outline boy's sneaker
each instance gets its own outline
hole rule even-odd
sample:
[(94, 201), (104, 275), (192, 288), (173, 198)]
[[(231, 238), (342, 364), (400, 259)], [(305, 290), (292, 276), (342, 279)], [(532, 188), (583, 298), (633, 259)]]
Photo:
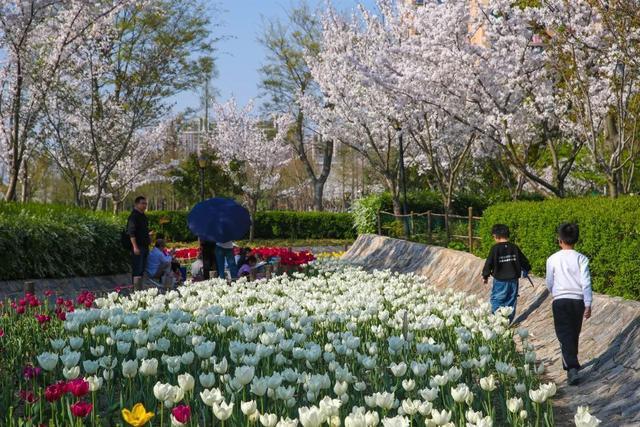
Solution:
[(567, 380), (569, 385), (576, 385), (578, 382), (578, 370), (574, 368), (570, 369), (567, 374)]

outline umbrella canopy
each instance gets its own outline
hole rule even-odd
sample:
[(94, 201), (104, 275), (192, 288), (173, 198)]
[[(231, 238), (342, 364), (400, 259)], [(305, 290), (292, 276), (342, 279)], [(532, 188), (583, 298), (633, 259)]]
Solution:
[(192, 209), (188, 216), (188, 226), (191, 231), (202, 240), (206, 241), (225, 242), (235, 240), (239, 240), (245, 237), (251, 225), (250, 215), (248, 210), (231, 199), (223, 198), (212, 198), (199, 203)]

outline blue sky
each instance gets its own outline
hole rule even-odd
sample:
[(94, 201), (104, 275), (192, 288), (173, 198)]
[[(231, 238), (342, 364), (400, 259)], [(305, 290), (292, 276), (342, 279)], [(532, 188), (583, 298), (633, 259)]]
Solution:
[[(214, 85), (220, 94), (218, 100), (223, 101), (234, 95), (240, 104), (245, 104), (249, 99), (258, 97), (259, 93), (258, 87), (259, 77), (258, 70), (264, 61), (265, 51), (258, 41), (265, 20), (276, 18), (285, 19), (287, 10), (293, 5), (297, 4), (296, 0), (218, 0), (217, 3), (222, 14), (220, 18), (221, 26), (214, 29), (216, 36), (227, 36), (218, 46), (217, 61), (219, 77), (214, 81)], [(198, 96), (193, 93), (183, 93), (176, 97), (174, 111), (182, 111), (188, 107), (198, 108), (199, 104)], [(333, 0), (334, 5), (342, 10), (352, 10), (357, 4), (362, 3), (370, 7), (374, 4), (376, 0)], [(326, 0), (307, 0), (310, 5), (322, 6)]]

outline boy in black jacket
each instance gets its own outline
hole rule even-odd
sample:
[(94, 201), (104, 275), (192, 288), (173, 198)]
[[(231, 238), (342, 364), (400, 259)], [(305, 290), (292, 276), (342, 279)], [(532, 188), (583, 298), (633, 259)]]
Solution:
[(511, 323), (515, 316), (519, 279), (523, 273), (525, 278), (531, 268), (530, 263), (517, 245), (509, 242), (510, 233), (508, 226), (501, 224), (495, 224), (492, 229), (492, 234), (496, 244), (492, 247), (489, 255), (485, 263), (482, 274), (484, 283), (487, 284), (489, 276), (493, 276), (493, 285), (490, 299), (493, 313), (500, 307), (512, 307), (512, 312), (509, 317)]

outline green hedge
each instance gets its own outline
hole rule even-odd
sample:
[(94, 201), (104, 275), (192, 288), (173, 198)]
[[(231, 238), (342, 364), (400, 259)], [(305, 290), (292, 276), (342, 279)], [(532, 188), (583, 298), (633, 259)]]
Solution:
[[(355, 237), (355, 232), (352, 215), (344, 213), (318, 212), (268, 211), (257, 212), (255, 220), (255, 239), (317, 239), (321, 238), (340, 239), (350, 239)], [(189, 230), (187, 226), (187, 211), (155, 211), (147, 213), (151, 229), (163, 234), (171, 241), (189, 242), (198, 239)], [(125, 219), (129, 213), (123, 213), (121, 218)]]
[(119, 234), (123, 226), (120, 220), (112, 215), (92, 212), (76, 208), (51, 205), (0, 203), (0, 252), (2, 259), (0, 266), (0, 280), (100, 275), (120, 273), (128, 270), (128, 254), (120, 247)]
[(314, 212), (269, 211), (257, 212), (255, 220), (255, 237), (261, 239), (283, 238), (302, 239), (317, 239), (321, 238), (336, 239), (350, 239), (355, 238), (355, 231), (352, 214), (346, 213)]
[[(121, 248), (120, 234), (124, 227), (129, 211), (114, 216), (108, 213), (94, 212), (73, 207), (53, 205), (0, 203), (0, 249), (3, 259), (0, 265), (0, 280), (49, 278), (114, 274), (129, 271), (129, 254)], [(319, 238), (350, 239), (355, 237), (352, 215), (323, 212), (270, 212), (258, 212), (256, 219), (256, 239), (315, 239)], [(150, 221), (150, 229), (165, 235), (169, 240), (187, 242), (196, 240), (187, 227), (187, 211), (154, 211), (147, 213)]]
[(579, 224), (581, 237), (576, 249), (589, 257), (594, 290), (601, 293), (633, 299), (640, 299), (640, 197), (629, 196), (613, 200), (606, 198), (559, 199), (540, 202), (515, 202), (496, 205), (485, 210), (481, 224), (480, 230), (483, 241), (477, 255), (485, 256), (493, 243), (490, 231), (494, 223), (505, 223), (511, 228), (513, 240), (519, 245), (532, 263), (534, 272), (539, 275), (544, 275), (546, 258), (558, 250), (555, 231), (558, 225), (563, 222), (575, 222)]

